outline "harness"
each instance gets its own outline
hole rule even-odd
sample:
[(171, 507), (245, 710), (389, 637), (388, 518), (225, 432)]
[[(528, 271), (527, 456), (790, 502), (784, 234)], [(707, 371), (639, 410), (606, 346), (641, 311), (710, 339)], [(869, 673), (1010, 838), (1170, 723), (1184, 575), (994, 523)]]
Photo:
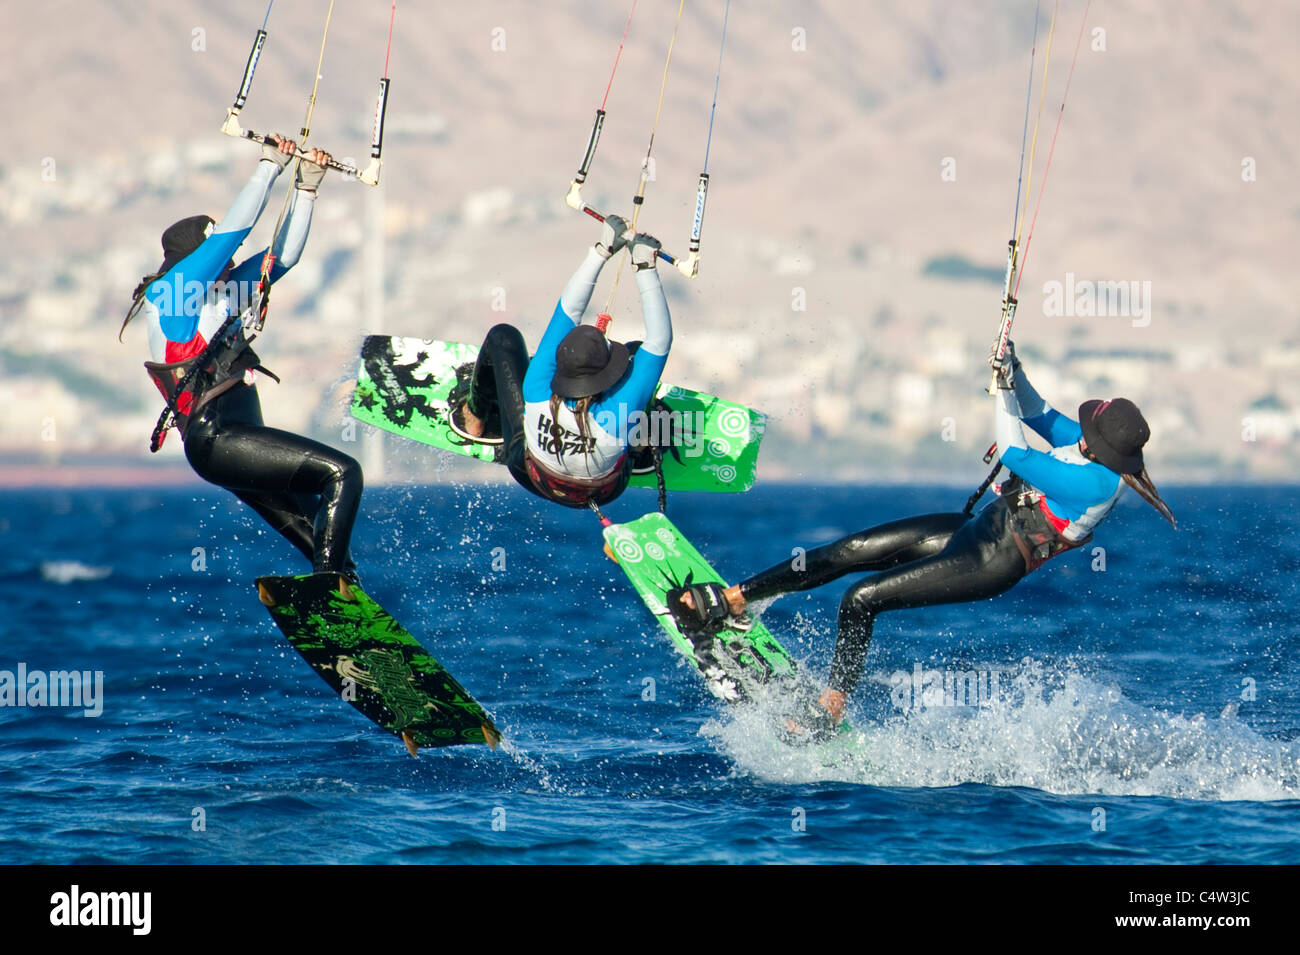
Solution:
[[(626, 488), (633, 475), (654, 473), (657, 479), (659, 512), (666, 513), (667, 491), (663, 468), (663, 452), (665, 448), (680, 460), (677, 450), (670, 437), (667, 443), (631, 446), (618, 461), (610, 474), (602, 478), (586, 479), (556, 472), (534, 458), (525, 445), (524, 466), (532, 484), (541, 494), (567, 506), (577, 508), (593, 507), (597, 509), (618, 497)], [(654, 409), (669, 409), (659, 398), (652, 398), (647, 407), (647, 413)], [(630, 343), (633, 347), (641, 343)]]
[(170, 428), (177, 427), (183, 438), (190, 419), (196, 415), (208, 404), (240, 383), (247, 372), (258, 371), (279, 382), (278, 376), (263, 367), (242, 331), (228, 336), (223, 335), (229, 321), (199, 354), (178, 362), (164, 363), (146, 361), (143, 366), (164, 398), (166, 404), (151, 435), (150, 450), (155, 453), (160, 449)]
[(1013, 535), (1025, 561), (1027, 573), (1035, 570), (1048, 560), (1065, 551), (1085, 545), (1092, 540), (1092, 533), (1077, 541), (1066, 538), (1057, 530), (1046, 507), (1044, 496), (1013, 472), (1011, 479), (1000, 486), (999, 495), (1007, 503)]
[(534, 458), (525, 447), (524, 458), (525, 469), (534, 486), (542, 495), (550, 498), (563, 505), (575, 508), (585, 508), (607, 504), (619, 496), (626, 487), (631, 475), (631, 457), (625, 453), (619, 460), (611, 474), (600, 478), (588, 479), (556, 473)]

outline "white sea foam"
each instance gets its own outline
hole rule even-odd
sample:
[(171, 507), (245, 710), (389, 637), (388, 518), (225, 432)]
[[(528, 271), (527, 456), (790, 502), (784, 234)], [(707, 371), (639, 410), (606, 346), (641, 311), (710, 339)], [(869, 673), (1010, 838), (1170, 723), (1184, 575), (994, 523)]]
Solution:
[[(1233, 705), (1214, 717), (1180, 714), (1171, 709), (1144, 706), (1126, 697), (1119, 687), (1101, 682), (1074, 668), (1024, 661), (1017, 667), (1001, 667), (1006, 693), (986, 706), (916, 708), (875, 722), (856, 720), (854, 738), (819, 747), (792, 748), (779, 743), (771, 733), (771, 701), (708, 722), (700, 732), (714, 738), (741, 769), (767, 780), (796, 783), (838, 780), (888, 786), (939, 787), (968, 783), (1029, 787), (1053, 793), (1156, 796), (1209, 800), (1271, 800), (1300, 798), (1300, 744), (1263, 737), (1241, 719)], [(889, 694), (889, 674), (875, 674), (858, 689), (858, 694)]]
[(112, 567), (86, 565), (74, 560), (43, 561), (40, 566), (40, 573), (43, 580), (58, 584), (67, 584), (79, 581), (95, 581), (107, 578), (112, 572)]

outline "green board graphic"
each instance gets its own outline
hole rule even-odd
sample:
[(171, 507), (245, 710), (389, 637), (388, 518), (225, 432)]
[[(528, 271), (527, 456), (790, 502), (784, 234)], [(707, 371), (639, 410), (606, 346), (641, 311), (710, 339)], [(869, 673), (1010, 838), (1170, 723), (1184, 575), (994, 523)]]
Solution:
[(683, 631), (665, 604), (666, 591), (689, 582), (725, 582), (662, 513), (651, 513), (629, 523), (609, 525), (604, 531), (606, 544), (642, 599), (669, 636), (675, 647), (698, 669), (715, 695), (730, 703), (745, 702), (753, 697), (759, 688), (775, 683), (783, 693), (806, 693), (811, 684), (776, 638), (757, 620), (748, 631), (725, 629), (716, 634)]
[[(467, 391), (478, 351), (478, 346), (412, 338), (369, 336), (365, 339), (351, 413), (357, 419), (418, 442), (499, 464), (505, 454), (502, 446), (471, 442), (452, 431), (447, 420), (451, 403)], [(662, 446), (666, 487), (673, 491), (743, 492), (753, 487), (759, 446), (765, 429), (765, 416), (746, 407), (707, 394), (661, 383), (656, 392), (656, 400), (640, 429), (645, 438)], [(657, 487), (657, 480), (648, 462), (632, 476), (631, 487)]]
[(291, 644), (333, 689), (376, 724), (402, 738), (412, 756), (421, 747), (487, 743), (495, 749), (501, 735), (480, 705), (413, 636), (358, 587), (331, 573), (281, 577), (262, 577), (257, 580), (259, 596)]

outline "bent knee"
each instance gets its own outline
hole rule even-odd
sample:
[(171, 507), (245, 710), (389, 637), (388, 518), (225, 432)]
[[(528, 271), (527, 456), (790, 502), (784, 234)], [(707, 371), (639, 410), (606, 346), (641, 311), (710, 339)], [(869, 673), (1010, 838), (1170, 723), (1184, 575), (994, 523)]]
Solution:
[(493, 346), (499, 347), (508, 346), (516, 346), (523, 347), (523, 335), (515, 326), (505, 323), (501, 323), (492, 327), (485, 336), (484, 347)]
[(328, 469), (328, 482), (343, 491), (354, 494), (360, 494), (364, 486), (364, 477), (362, 468), (359, 462), (350, 456), (341, 452), (336, 452), (324, 461)]
[(867, 580), (856, 584), (849, 589), (842, 598), (840, 606), (841, 612), (862, 615), (873, 615), (877, 612), (878, 606), (875, 591), (872, 581)]
[(364, 477), (363, 470), (359, 462), (350, 456), (344, 455), (341, 470), (341, 480), (346, 484), (355, 488), (356, 493), (360, 493), (364, 486)]

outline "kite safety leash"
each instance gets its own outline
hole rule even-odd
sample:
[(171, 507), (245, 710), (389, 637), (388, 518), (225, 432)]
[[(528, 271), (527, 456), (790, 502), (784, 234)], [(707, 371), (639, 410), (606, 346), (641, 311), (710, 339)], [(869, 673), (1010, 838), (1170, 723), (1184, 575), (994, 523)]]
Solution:
[[(968, 516), (972, 514), (976, 503), (993, 483), (1003, 466), (999, 458), (988, 475), (968, 499), (963, 509), (962, 513)], [(996, 442), (989, 447), (983, 458), (983, 463), (988, 464), (993, 460), (998, 448)]]

